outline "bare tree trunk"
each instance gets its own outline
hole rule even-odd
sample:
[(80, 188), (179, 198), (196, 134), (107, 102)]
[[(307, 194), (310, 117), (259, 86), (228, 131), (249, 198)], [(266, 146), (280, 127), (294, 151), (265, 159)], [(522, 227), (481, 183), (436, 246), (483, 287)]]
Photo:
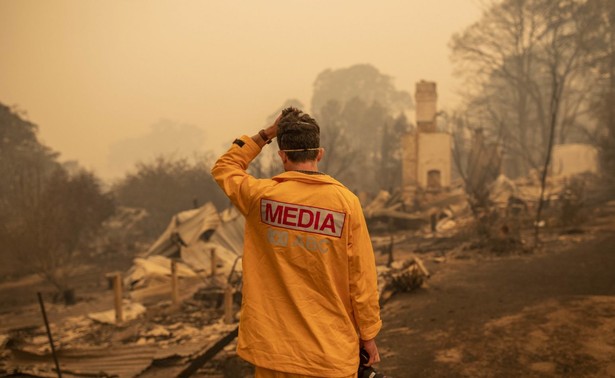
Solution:
[(537, 208), (536, 215), (534, 231), (534, 245), (538, 247), (539, 241), (539, 237), (541, 216), (544, 205), (544, 195), (546, 184), (546, 180), (551, 160), (551, 155), (552, 151), (556, 125), (555, 121), (556, 119), (556, 114), (552, 112), (551, 117), (551, 121), (549, 138), (545, 161), (542, 172), (541, 177), (541, 184), (540, 195)]
[(546, 185), (546, 180), (548, 175), (555, 136), (556, 133), (557, 121), (562, 91), (564, 84), (564, 80), (563, 78), (561, 84), (558, 79), (557, 68), (557, 63), (551, 68), (552, 88), (552, 93), (550, 101), (550, 120), (548, 141), (544, 165), (541, 174), (541, 184), (540, 195), (537, 207), (534, 229), (534, 247), (538, 246), (540, 241), (540, 225), (542, 212), (544, 205), (544, 196)]

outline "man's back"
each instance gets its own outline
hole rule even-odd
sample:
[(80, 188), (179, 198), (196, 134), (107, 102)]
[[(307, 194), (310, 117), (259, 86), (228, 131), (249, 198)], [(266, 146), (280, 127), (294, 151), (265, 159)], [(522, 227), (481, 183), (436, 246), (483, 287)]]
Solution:
[(244, 275), (243, 297), (238, 346), (238, 355), (257, 366), (284, 372), (325, 377), (348, 376), (356, 372), (358, 365), (359, 334), (363, 340), (373, 339), (381, 328), (373, 251), (359, 202), (356, 196), (333, 178), (315, 171), (305, 172), (290, 170), (271, 179), (258, 180), (244, 172), (248, 164), (260, 151), (261, 146), (245, 135), (224, 155), (217, 161), (212, 171), (213, 176), (233, 202), (246, 217), (243, 269)]

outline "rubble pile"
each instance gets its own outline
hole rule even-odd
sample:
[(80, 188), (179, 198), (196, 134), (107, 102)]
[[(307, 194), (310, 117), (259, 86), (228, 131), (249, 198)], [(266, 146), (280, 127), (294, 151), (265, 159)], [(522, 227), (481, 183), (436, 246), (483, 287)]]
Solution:
[[(116, 303), (121, 303), (122, 320), (118, 323), (108, 295), (104, 301), (100, 298), (96, 311), (79, 316), (63, 316), (55, 309), (50, 327), (63, 376), (121, 377), (176, 376), (188, 366), (221, 348), (236, 336), (237, 325), (232, 323), (232, 318), (224, 319), (221, 291), (229, 281), (241, 282), (241, 262), (243, 218), (235, 211), (226, 211), (219, 215), (211, 203), (202, 207), (177, 214), (159, 239), (142, 255), (134, 260), (133, 266), (125, 273), (118, 272), (106, 274), (110, 289), (114, 289)], [(45, 327), (36, 323), (36, 327), (22, 328), (9, 328), (6, 334), (0, 335), (0, 374), (25, 374), (38, 377), (56, 376), (50, 346)], [(199, 289), (203, 292), (215, 292), (216, 301), (211, 301), (211, 295), (193, 296)]]
[[(100, 314), (67, 318), (61, 323), (50, 324), (56, 350), (60, 359), (62, 368), (76, 376), (112, 376), (127, 377), (141, 374), (155, 368), (159, 361), (173, 359), (175, 369), (180, 369), (203, 350), (237, 327), (233, 324), (226, 324), (221, 321), (222, 309), (212, 309), (196, 301), (185, 301), (179, 309), (172, 309), (169, 303), (163, 303), (134, 319), (118, 326), (107, 322), (95, 320)], [(49, 343), (44, 326), (38, 328), (11, 332), (0, 339), (6, 347), (2, 352), (2, 361), (0, 361), (0, 373), (12, 374), (21, 373), (39, 377), (54, 376)], [(106, 358), (110, 361), (108, 366), (101, 362)], [(118, 351), (123, 351), (130, 354), (123, 355)]]
[(390, 282), (389, 286), (396, 291), (403, 292), (408, 292), (419, 288), (424, 284), (425, 279), (429, 278), (429, 273), (425, 268), (419, 258), (417, 258), (413, 261), (404, 261), (399, 264), (394, 264), (390, 272)]
[(364, 207), (364, 214), (370, 228), (373, 229), (379, 224), (383, 227), (390, 229), (392, 227), (404, 229), (416, 229), (426, 222), (424, 214), (406, 212), (402, 199), (401, 192), (397, 191), (392, 196), (388, 191), (381, 190), (371, 202)]
[(425, 267), (421, 259), (415, 256), (410, 259), (393, 262), (390, 267), (378, 266), (378, 285), (381, 305), (385, 302), (394, 294), (398, 292), (409, 292), (420, 288), (430, 276), (429, 272)]

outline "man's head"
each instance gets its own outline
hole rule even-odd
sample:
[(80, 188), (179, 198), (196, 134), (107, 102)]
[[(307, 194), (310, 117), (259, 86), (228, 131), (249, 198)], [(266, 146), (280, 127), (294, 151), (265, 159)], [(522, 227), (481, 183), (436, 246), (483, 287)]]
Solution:
[(320, 147), (320, 129), (317, 123), (312, 117), (293, 107), (289, 107), (282, 111), (282, 116), (278, 124), (277, 141), (283, 161), (286, 158), (293, 163), (301, 163), (311, 161), (318, 161), (322, 156), (322, 150)]

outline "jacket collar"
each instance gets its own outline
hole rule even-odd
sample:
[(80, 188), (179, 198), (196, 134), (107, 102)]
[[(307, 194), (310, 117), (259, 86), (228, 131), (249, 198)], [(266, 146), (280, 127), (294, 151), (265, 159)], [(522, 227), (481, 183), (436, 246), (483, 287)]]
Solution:
[(272, 177), (272, 180), (279, 182), (290, 181), (297, 181), (312, 184), (329, 184), (338, 185), (343, 187), (343, 184), (326, 174), (308, 174), (296, 171), (288, 171)]

